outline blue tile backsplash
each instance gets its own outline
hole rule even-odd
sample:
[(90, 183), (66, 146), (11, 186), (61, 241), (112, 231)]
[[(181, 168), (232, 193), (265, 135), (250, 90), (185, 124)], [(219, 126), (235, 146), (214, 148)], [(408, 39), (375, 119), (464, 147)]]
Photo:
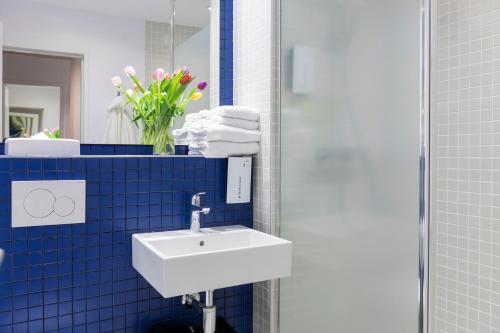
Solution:
[(80, 154), (83, 155), (153, 155), (153, 145), (138, 145), (128, 144), (130, 145), (122, 144), (80, 144)]
[[(216, 226), (238, 224), (252, 227), (252, 204), (226, 205), (225, 200), (227, 159), (206, 159), (198, 157), (152, 157), (148, 157), (0, 158), (0, 247), (6, 250), (6, 258), (0, 270), (0, 333), (27, 332), (147, 332), (152, 324), (164, 321), (193, 323), (201, 321), (201, 315), (194, 310), (183, 308), (179, 298), (163, 299), (133, 268), (131, 262), (131, 234), (136, 233), (189, 228), (191, 196), (197, 192), (207, 192), (203, 205), (212, 208), (212, 213), (204, 218), (201, 226)], [(86, 224), (19, 228), (11, 229), (11, 180), (51, 180), (55, 179), (85, 179), (87, 183)], [(250, 333), (252, 324), (252, 285), (216, 290), (215, 297), (218, 315), (223, 316), (238, 332)]]
[(221, 0), (220, 3), (220, 68), (220, 94), (219, 101), (220, 105), (233, 105), (233, 27), (233, 0)]

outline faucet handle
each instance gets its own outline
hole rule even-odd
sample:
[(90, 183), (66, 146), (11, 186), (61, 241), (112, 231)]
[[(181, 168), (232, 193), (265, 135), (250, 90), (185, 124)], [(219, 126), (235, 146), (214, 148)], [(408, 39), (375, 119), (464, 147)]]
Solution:
[(206, 194), (205, 192), (201, 192), (192, 196), (191, 204), (194, 206), (199, 207), (201, 207), (201, 196)]

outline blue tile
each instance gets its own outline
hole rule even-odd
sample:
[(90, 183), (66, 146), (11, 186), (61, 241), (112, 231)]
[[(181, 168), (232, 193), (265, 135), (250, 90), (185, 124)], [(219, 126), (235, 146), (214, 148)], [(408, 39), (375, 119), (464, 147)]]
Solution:
[(13, 333), (24, 333), (28, 332), (28, 322), (19, 322), (21, 323), (16, 323), (14, 324), (12, 329), (13, 331)]
[(44, 171), (53, 171), (57, 170), (57, 163), (56, 159), (52, 158), (44, 158), (42, 161), (42, 167)]
[[(0, 245), (13, 253), (7, 256), (0, 277), (0, 287), (8, 293), (0, 293), (0, 309), (12, 314), (12, 319), (3, 322), (10, 332), (28, 327), (28, 331), (35, 331), (46, 324), (45, 332), (85, 331), (89, 329), (118, 332), (136, 328), (135, 332), (144, 333), (150, 320), (154, 322), (172, 318), (172, 313), (186, 322), (200, 317), (180, 311), (172, 312), (166, 310), (166, 303), (172, 310), (172, 304), (179, 306), (179, 298), (165, 300), (131, 267), (131, 234), (135, 232), (170, 230), (189, 227), (190, 199), (195, 190), (207, 192), (203, 204), (213, 208), (213, 213), (203, 219), (203, 224), (211, 226), (237, 223), (252, 226), (252, 205), (248, 204), (231, 206), (225, 204), (225, 174), (227, 170), (227, 161), (223, 159), (209, 160), (202, 158), (176, 158), (152, 157), (146, 161), (141, 158), (57, 159), (41, 159), (39, 163), (28, 160), (26, 165), (19, 164), (20, 170), (0, 173), (0, 182), (10, 183), (10, 177), (23, 177), (25, 165), (31, 171), (41, 167), (44, 179), (57, 179), (63, 177), (79, 175), (87, 178), (87, 223), (82, 225), (67, 225), (30, 228), (0, 228)], [(227, 301), (223, 293), (217, 304), (221, 306), (221, 314), (231, 313), (244, 333), (251, 324), (251, 290), (233, 289)], [(11, 217), (8, 204), (0, 212), (0, 220), (9, 223)], [(126, 312), (128, 317), (116, 315), (111, 311)], [(232, 306), (232, 310), (223, 309), (226, 305)]]
[(116, 145), (115, 148), (115, 154), (118, 155), (125, 155), (127, 152), (126, 146), (124, 145)]
[(91, 151), (91, 146), (88, 144), (81, 144), (80, 147), (80, 154), (83, 155), (90, 155)]

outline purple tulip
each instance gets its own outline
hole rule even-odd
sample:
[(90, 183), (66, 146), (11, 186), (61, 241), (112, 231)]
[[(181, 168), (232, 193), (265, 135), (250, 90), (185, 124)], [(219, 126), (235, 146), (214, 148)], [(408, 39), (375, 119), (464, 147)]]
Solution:
[(197, 88), (201, 91), (203, 91), (207, 86), (207, 82), (203, 81), (202, 81), (198, 83)]
[(189, 70), (188, 67), (184, 66), (183, 65), (182, 69), (181, 69), (184, 74), (185, 75), (189, 74)]

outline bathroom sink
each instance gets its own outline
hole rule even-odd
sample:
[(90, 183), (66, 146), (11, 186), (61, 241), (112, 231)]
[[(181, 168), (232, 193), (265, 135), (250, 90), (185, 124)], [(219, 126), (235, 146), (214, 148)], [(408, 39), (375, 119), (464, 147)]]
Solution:
[(45, 139), (23, 138), (10, 138), (5, 141), (5, 155), (14, 156), (42, 156), (67, 157), (80, 155), (80, 143), (78, 140), (68, 139)]
[(292, 243), (288, 241), (251, 229), (241, 226), (205, 228), (196, 233), (188, 230), (134, 234), (132, 240), (132, 247), (133, 267), (164, 297), (170, 297), (267, 280), (291, 276), (291, 265)]

